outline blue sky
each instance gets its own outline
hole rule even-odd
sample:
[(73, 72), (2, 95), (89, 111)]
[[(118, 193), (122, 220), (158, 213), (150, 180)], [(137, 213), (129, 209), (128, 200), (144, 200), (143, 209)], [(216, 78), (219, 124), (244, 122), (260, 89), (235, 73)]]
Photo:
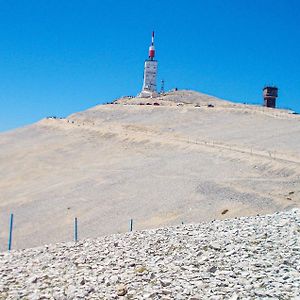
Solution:
[(0, 132), (37, 121), (46, 116), (55, 115), (64, 117), (73, 112), (83, 110), (100, 103), (112, 100), (123, 95), (137, 95), (142, 85), (143, 63), (147, 55), (152, 29), (156, 30), (156, 50), (159, 63), (159, 81), (164, 78), (166, 88), (192, 89), (237, 102), (262, 103), (262, 87), (266, 84), (276, 84), (279, 88), (278, 106), (293, 109), (300, 112), (300, 32), (299, 28), (300, 10), (300, 1), (296, 0), (221, 0), (150, 1), (142, 0), (123, 1), (97, 0), (71, 1), (61, 0), (37, 1), (27, 0), (0, 0), (0, 104)]

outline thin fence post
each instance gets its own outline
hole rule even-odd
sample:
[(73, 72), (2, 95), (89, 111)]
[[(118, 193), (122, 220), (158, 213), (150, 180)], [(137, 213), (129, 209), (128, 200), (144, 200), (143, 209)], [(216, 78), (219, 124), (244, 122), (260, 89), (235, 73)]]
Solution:
[(133, 231), (133, 219), (130, 219), (130, 231)]
[(74, 222), (74, 241), (77, 242), (78, 240), (78, 222), (77, 217), (75, 217)]
[(12, 247), (12, 240), (13, 224), (13, 213), (11, 213), (10, 215), (10, 219), (9, 234), (8, 249), (10, 251)]

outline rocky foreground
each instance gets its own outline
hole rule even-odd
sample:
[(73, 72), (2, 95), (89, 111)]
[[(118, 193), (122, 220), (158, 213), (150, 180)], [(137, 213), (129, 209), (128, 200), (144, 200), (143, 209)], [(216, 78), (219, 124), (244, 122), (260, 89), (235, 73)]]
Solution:
[(249, 217), (199, 224), (193, 224), (108, 236), (102, 238), (69, 243), (52, 245), (36, 248), (0, 253), (0, 299), (195, 299), (300, 299), (300, 209), (294, 209), (287, 212), (282, 212), (272, 215)]

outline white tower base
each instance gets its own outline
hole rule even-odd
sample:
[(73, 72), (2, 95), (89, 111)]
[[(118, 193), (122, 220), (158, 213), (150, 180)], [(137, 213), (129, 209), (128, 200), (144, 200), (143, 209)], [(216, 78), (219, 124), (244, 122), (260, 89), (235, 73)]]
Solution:
[(144, 70), (144, 76), (143, 87), (141, 93), (137, 96), (140, 97), (146, 98), (153, 97), (157, 97), (158, 95), (156, 91), (156, 87), (157, 67), (157, 61), (155, 60), (149, 59), (145, 61)]
[(141, 91), (140, 95), (139, 93), (137, 97), (142, 98), (154, 98), (159, 96), (160, 95), (156, 92), (148, 91), (149, 90), (145, 90)]

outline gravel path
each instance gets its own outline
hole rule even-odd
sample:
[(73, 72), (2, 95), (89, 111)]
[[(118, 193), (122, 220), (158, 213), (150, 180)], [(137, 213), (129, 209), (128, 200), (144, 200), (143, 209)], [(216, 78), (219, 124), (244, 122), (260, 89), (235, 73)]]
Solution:
[(199, 224), (193, 224), (108, 236), (97, 239), (80, 241), (76, 244), (68, 243), (0, 253), (0, 299), (191, 299), (300, 299), (300, 209), (293, 210), (272, 215), (238, 218)]

